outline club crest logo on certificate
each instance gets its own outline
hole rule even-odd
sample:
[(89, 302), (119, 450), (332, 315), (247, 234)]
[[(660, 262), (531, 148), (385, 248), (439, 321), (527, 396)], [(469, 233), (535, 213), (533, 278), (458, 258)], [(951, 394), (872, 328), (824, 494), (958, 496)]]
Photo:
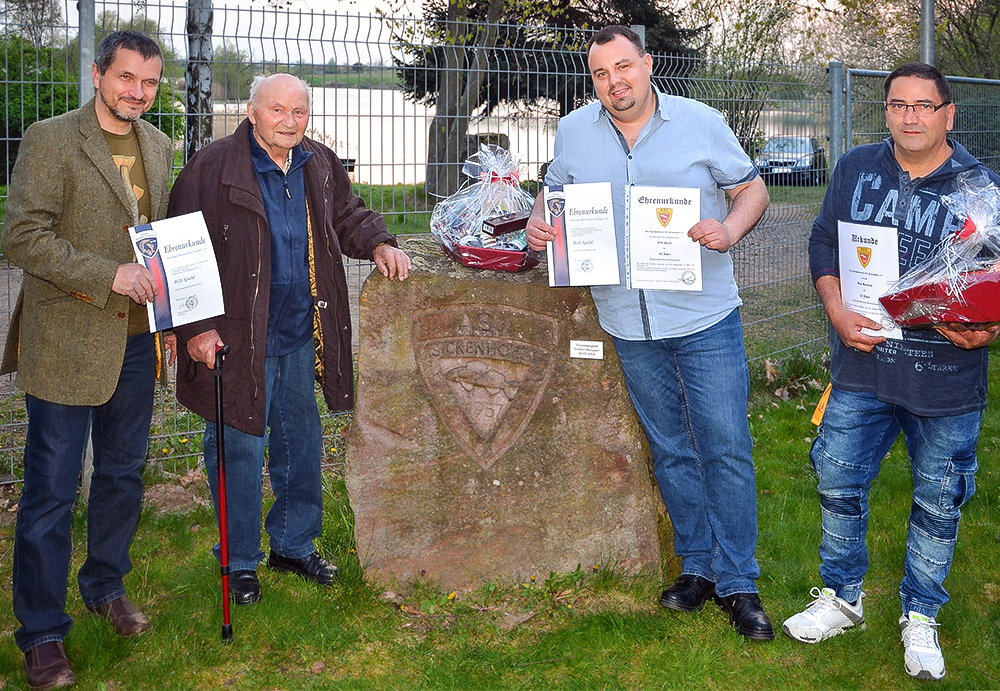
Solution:
[(547, 253), (549, 286), (574, 286), (617, 285), (621, 283), (610, 182), (548, 186), (544, 188), (545, 220), (556, 229), (556, 237), (549, 245)]
[(839, 225), (839, 260), (841, 295), (845, 307), (881, 324), (882, 330), (862, 329), (863, 333), (873, 336), (883, 336), (889, 339), (902, 340), (902, 331), (881, 305), (878, 298), (887, 292), (899, 278), (898, 234), (896, 228), (855, 224), (841, 221)]
[(687, 232), (700, 220), (700, 194), (698, 189), (684, 188), (629, 186), (628, 191), (626, 213), (628, 229), (627, 246), (627, 287), (631, 289), (651, 289), (681, 291), (702, 291), (701, 245), (689, 239)]
[(161, 220), (128, 229), (137, 261), (145, 266), (153, 275), (157, 291), (155, 298), (147, 304), (147, 312), (151, 331), (159, 331), (223, 314), (224, 310), (221, 283), (213, 247), (201, 210), (189, 214)]

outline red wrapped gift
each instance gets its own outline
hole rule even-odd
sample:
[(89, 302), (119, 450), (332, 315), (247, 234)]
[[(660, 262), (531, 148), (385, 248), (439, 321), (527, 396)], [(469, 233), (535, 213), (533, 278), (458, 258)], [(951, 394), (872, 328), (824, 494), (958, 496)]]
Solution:
[(486, 219), (483, 221), (482, 228), (483, 234), (495, 237), (525, 229), (530, 215), (530, 210), (525, 210), (517, 212), (510, 213)]
[(534, 252), (528, 251), (524, 252), (518, 251), (460, 245), (456, 244), (450, 245), (445, 244), (443, 247), (447, 253), (465, 266), (473, 268), (481, 268), (511, 272), (518, 272), (533, 268), (540, 263)]
[(969, 324), (1000, 321), (1000, 190), (984, 171), (974, 170), (962, 173), (956, 178), (956, 192), (941, 197), (942, 203), (959, 219), (964, 219), (962, 227), (942, 240), (922, 263), (910, 269), (895, 283), (890, 292), (879, 298), (880, 303), (898, 325), (911, 326), (939, 323), (960, 323)]
[(943, 281), (918, 285), (878, 298), (881, 304), (897, 324), (907, 326), (946, 322), (975, 323), (1000, 321), (1000, 265), (990, 270), (962, 274), (963, 289), (957, 294), (951, 290), (949, 282)]

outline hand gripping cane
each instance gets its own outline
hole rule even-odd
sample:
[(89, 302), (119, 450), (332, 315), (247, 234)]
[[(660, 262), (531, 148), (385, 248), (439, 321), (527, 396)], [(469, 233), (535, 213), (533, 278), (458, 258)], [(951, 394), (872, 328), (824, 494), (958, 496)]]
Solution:
[(233, 634), (230, 618), (229, 579), (229, 565), (225, 461), (222, 363), (224, 358), (230, 351), (229, 346), (220, 346), (216, 351), (213, 372), (215, 379), (216, 428), (217, 438), (218, 507), (220, 538), (220, 568), (223, 596), (223, 616), (222, 639), (225, 643), (231, 642)]

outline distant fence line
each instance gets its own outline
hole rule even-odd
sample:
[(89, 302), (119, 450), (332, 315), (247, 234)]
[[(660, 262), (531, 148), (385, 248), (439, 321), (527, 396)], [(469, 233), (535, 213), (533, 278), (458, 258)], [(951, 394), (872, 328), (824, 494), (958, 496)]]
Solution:
[[(397, 233), (424, 233), (436, 198), (427, 192), (428, 130), (437, 108), (407, 99), (398, 85), (434, 86), (446, 68), (441, 59), (443, 44), (420, 20), (228, 4), (215, 8), (212, 34), (215, 56), (212, 64), (215, 138), (230, 133), (243, 117), (249, 81), (255, 73), (292, 71), (314, 86), (310, 135), (329, 144), (350, 167), (357, 190)], [(770, 184), (771, 206), (758, 228), (732, 250), (743, 302), (742, 314), (750, 361), (824, 352), (827, 340), (826, 320), (808, 275), (807, 238), (822, 199), (830, 158), (854, 144), (886, 137), (878, 73), (842, 69), (842, 65), (758, 65), (750, 68), (695, 59), (654, 55), (654, 82), (665, 91), (699, 99), (723, 112), (749, 154), (756, 157), (771, 137), (801, 137), (821, 148), (822, 169), (791, 184)], [(591, 32), (579, 29), (566, 34), (522, 26), (501, 26), (499, 47), (488, 53), (486, 80), (489, 101), (501, 103), (489, 115), (478, 111), (464, 121), (473, 144), (479, 136), (501, 137), (521, 162), (522, 179), (536, 190), (541, 170), (550, 159), (559, 115), (593, 98), (582, 48)], [(62, 112), (76, 104), (78, 61), (76, 2), (64, 1), (57, 21), (24, 24), (4, 3), (2, 89), (7, 104), (0, 143), (4, 166), (0, 205), (5, 200), (9, 167), (25, 124)], [(178, 140), (178, 166), (182, 165), (185, 114), (182, 110), (187, 46), (185, 3), (97, 2), (95, 35), (129, 25), (154, 34), (165, 50), (164, 84), (175, 91), (156, 112), (158, 125)], [(956, 137), (992, 166), (1000, 159), (997, 82), (954, 80), (961, 118)], [(175, 473), (196, 463), (201, 421), (177, 406), (170, 386), (160, 393), (149, 454)], [(0, 425), (0, 481), (16, 479), (24, 433), (23, 399), (6, 380), (6, 410)], [(0, 336), (4, 335), (20, 282), (20, 272), (4, 264), (0, 294), (5, 300)], [(372, 268), (368, 262), (346, 262), (353, 299)], [(467, 143), (442, 164), (458, 165), (470, 149)], [(412, 63), (406, 72), (397, 71), (393, 58)], [(399, 37), (410, 37), (411, 51), (400, 49)]]

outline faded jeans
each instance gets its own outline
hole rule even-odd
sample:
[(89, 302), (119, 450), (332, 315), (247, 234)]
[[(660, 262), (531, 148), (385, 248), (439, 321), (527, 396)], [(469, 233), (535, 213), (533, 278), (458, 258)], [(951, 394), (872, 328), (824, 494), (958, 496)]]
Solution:
[[(300, 558), (315, 552), (313, 540), (320, 535), (322, 523), (322, 483), (321, 479), (322, 429), (314, 388), (315, 376), (315, 348), (311, 338), (301, 349), (288, 355), (265, 358), (265, 372), (267, 431), (264, 436), (254, 436), (225, 425), (225, 453), (229, 563), (232, 571), (256, 569), (264, 554), (261, 550), (262, 474), (266, 447), (269, 475), (276, 499), (266, 516), (265, 527), (270, 539), (270, 548), (283, 557)], [(207, 473), (217, 517), (218, 513), (217, 426), (206, 421), (204, 448)], [(219, 544), (213, 550), (219, 557)]]
[(911, 414), (900, 406), (880, 402), (874, 395), (833, 388), (818, 434), (812, 445), (810, 457), (818, 476), (823, 534), (820, 550), (822, 582), (844, 599), (853, 603), (860, 597), (869, 559), (866, 543), (869, 513), (869, 492), (880, 471), (882, 461), (902, 431), (909, 456), (913, 485), (903, 578), (899, 588), (903, 612), (914, 611), (934, 618), (949, 596), (942, 585), (951, 567), (961, 514), (960, 509), (975, 493), (976, 452), (982, 412), (942, 417), (923, 417)]
[(700, 332), (688, 336), (645, 341), (614, 340), (624, 373), (626, 384), (651, 448), (656, 479), (674, 530), (674, 550), (682, 559), (682, 573), (697, 575), (714, 582), (718, 596), (757, 592), (755, 580), (761, 574), (755, 558), (757, 535), (757, 508), (751, 437), (747, 417), (749, 378), (739, 310), (734, 310), (720, 322)]
[(93, 473), (87, 509), (87, 556), (77, 575), (83, 604), (98, 608), (125, 595), (124, 576), (132, 569), (128, 551), (140, 516), (143, 495), (142, 466), (146, 458), (156, 373), (155, 337), (148, 333), (129, 337), (116, 390), (105, 404), (93, 407), (64, 405), (26, 396), (28, 427), (24, 456), (24, 479), (16, 526), (13, 565), (13, 608), (21, 626), (15, 633), (16, 644), (24, 652), (45, 642), (63, 641), (73, 622), (65, 610), (67, 584), (73, 551), (72, 516), (88, 430), (93, 444)]

